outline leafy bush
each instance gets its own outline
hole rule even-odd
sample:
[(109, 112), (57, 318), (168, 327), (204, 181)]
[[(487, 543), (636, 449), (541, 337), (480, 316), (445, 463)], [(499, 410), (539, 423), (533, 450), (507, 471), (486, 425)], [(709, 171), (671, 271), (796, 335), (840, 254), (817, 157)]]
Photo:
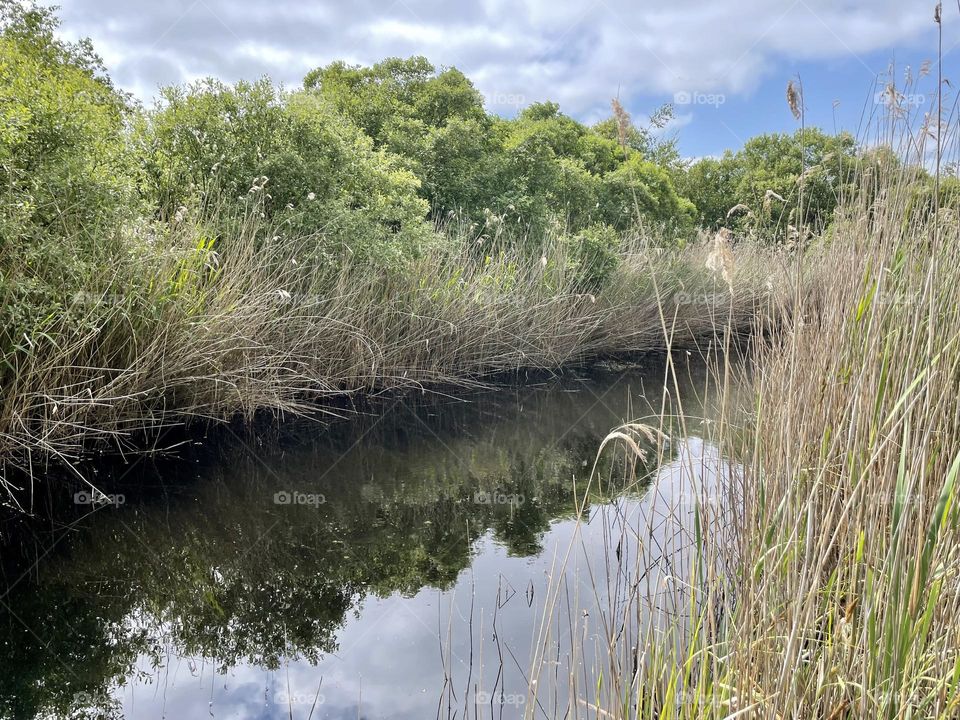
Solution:
[(80, 287), (84, 277), (124, 250), (117, 229), (136, 212), (132, 167), (123, 128), (129, 111), (125, 100), (102, 74), (102, 65), (87, 43), (68, 44), (56, 39), (57, 21), (49, 10), (12, 3), (0, 4), (0, 346), (4, 365), (0, 373), (14, 371), (13, 353), (33, 351), (33, 337), (46, 331), (60, 312), (69, 289)]
[(573, 250), (572, 256), (574, 260), (576, 276), (579, 284), (583, 289), (595, 292), (603, 288), (620, 263), (621, 252), (621, 238), (617, 230), (608, 225), (596, 224), (582, 230), (572, 238)]
[(241, 82), (232, 87), (209, 79), (186, 88), (168, 88), (163, 91), (163, 106), (143, 117), (136, 132), (143, 163), (144, 188), (164, 219), (174, 218), (197, 197), (220, 206), (220, 212), (233, 217), (254, 211), (263, 213), (264, 219), (294, 235), (315, 234), (318, 253), (330, 257), (345, 251), (367, 260), (393, 264), (419, 251), (422, 245), (434, 239), (426, 223), (427, 205), (418, 195), (419, 180), (388, 152), (374, 149), (372, 141), (313, 92), (282, 93), (265, 78), (254, 83)]
[(103, 68), (89, 46), (64, 43), (55, 38), (56, 21), (48, 11), (4, 4), (0, 37), (0, 180), (3, 188), (2, 221), (4, 241), (30, 245), (53, 233), (68, 235), (90, 246), (102, 241), (129, 212), (132, 200), (132, 175), (123, 130), (128, 111), (125, 101), (100, 74)]
[[(712, 228), (723, 226), (745, 227), (766, 238), (783, 239), (789, 236), (791, 226), (822, 230), (830, 221), (841, 197), (850, 195), (858, 179), (857, 146), (850, 134), (828, 135), (815, 128), (808, 128), (790, 135), (774, 133), (751, 138), (738, 153), (727, 152), (721, 159), (705, 158), (693, 164), (684, 172), (676, 173), (679, 190), (695, 204), (698, 224)], [(729, 219), (728, 214), (734, 207), (738, 208)]]
[(601, 217), (610, 225), (623, 231), (638, 221), (651, 221), (658, 224), (669, 224), (686, 231), (693, 225), (694, 205), (678, 195), (667, 170), (645, 159), (638, 154), (632, 154), (620, 167), (602, 177), (600, 191), (600, 203)]
[[(482, 99), (468, 79), (455, 69), (437, 70), (421, 56), (404, 60), (393, 58), (366, 68), (337, 62), (310, 72), (303, 85), (328, 100), (339, 111), (368, 133), (377, 147), (389, 148), (421, 180), (420, 193), (429, 203), (436, 220), (463, 213), (479, 224), (491, 213), (508, 221), (515, 243), (539, 248), (540, 239), (556, 227), (577, 231), (601, 220), (622, 229), (639, 221), (662, 223), (670, 213), (679, 213), (679, 225), (689, 226), (692, 209), (678, 198), (669, 173), (653, 173), (650, 168), (654, 161), (673, 163), (677, 158), (672, 142), (656, 141), (648, 130), (629, 125), (620, 144), (620, 127), (614, 119), (589, 127), (562, 113), (556, 102), (533, 103), (511, 121), (484, 113)], [(643, 202), (633, 203), (633, 194), (641, 195)]]
[(418, 56), (407, 59), (389, 58), (370, 67), (351, 66), (339, 61), (312, 71), (304, 78), (304, 87), (323, 96), (340, 112), (373, 139), (377, 146), (387, 145), (389, 137), (398, 124), (411, 120), (419, 121), (423, 127), (442, 127), (453, 118), (488, 122), (480, 94), (460, 71), (452, 68), (439, 72), (423, 57)]

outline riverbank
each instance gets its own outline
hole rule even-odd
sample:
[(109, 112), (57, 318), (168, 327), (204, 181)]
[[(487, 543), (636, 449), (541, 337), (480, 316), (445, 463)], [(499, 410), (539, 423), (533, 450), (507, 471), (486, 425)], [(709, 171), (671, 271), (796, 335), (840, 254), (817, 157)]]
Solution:
[[(607, 683), (578, 697), (578, 716), (624, 718), (769, 716), (839, 719), (845, 717), (955, 717), (960, 709), (960, 681), (956, 661), (960, 648), (955, 619), (960, 611), (960, 514), (956, 500), (960, 441), (957, 398), (960, 394), (960, 232), (956, 215), (947, 210), (921, 217), (910, 212), (916, 189), (907, 182), (893, 183), (876, 195), (865, 195), (848, 204), (815, 256), (805, 256), (802, 265), (818, 269), (774, 339), (755, 343), (750, 376), (722, 366), (719, 405), (726, 410), (708, 436), (740, 464), (727, 478), (730, 513), (720, 529), (711, 506), (689, 497), (676, 507), (697, 513), (699, 531), (685, 542), (696, 552), (698, 572), (671, 580), (695, 610), (683, 645), (667, 641), (673, 634), (617, 632), (592, 641), (585, 654), (598, 656)], [(602, 609), (607, 627), (631, 629), (630, 618), (648, 608), (643, 591), (634, 591), (626, 601)], [(713, 541), (722, 531), (734, 536), (735, 567), (722, 569), (731, 549)], [(648, 570), (621, 561), (626, 586)], [(530, 693), (549, 692), (536, 686), (536, 673), (555, 673), (555, 667), (534, 668)]]
[(602, 287), (587, 292), (580, 271), (562, 243), (548, 244), (539, 260), (510, 249), (478, 251), (462, 242), (444, 244), (462, 251), (430, 250), (395, 274), (344, 259), (335, 272), (311, 264), (304, 249), (312, 239), (277, 241), (261, 229), (248, 228), (222, 256), (202, 243), (201, 228), (184, 228), (162, 248), (143, 246), (136, 259), (117, 256), (109, 274), (88, 274), (83, 285), (65, 285), (59, 304), (37, 331), (25, 337), (0, 401), (0, 456), (10, 466), (26, 469), (48, 457), (73, 462), (91, 450), (138, 451), (161, 431), (177, 425), (201, 426), (271, 413), (279, 419), (315, 413), (319, 402), (346, 395), (453, 385), (474, 386), (499, 373), (528, 369), (553, 369), (593, 359), (715, 344), (729, 329), (746, 337), (757, 322), (775, 314), (788, 297), (785, 252), (745, 244), (733, 249), (720, 239), (669, 249), (638, 240), (625, 244)]

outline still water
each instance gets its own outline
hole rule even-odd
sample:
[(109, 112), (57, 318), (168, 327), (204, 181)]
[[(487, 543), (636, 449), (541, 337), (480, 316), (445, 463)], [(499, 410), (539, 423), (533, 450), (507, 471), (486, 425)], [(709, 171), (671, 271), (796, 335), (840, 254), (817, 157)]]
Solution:
[[(647, 595), (663, 592), (663, 576), (648, 572), (679, 533), (656, 508), (656, 498), (674, 509), (715, 480), (723, 463), (707, 442), (709, 382), (701, 365), (690, 364), (666, 384), (663, 367), (597, 370), (469, 394), (393, 398), (374, 403), (349, 420), (296, 428), (280, 436), (244, 435), (181, 447), (177, 458), (145, 458), (84, 473), (110, 497), (102, 498), (81, 482), (39, 488), (32, 500), (35, 519), (4, 524), (0, 613), (0, 717), (255, 718), (575, 717), (576, 695), (589, 690), (603, 664), (597, 657), (601, 604), (613, 609), (624, 598), (630, 573), (645, 577)], [(648, 458), (634, 467), (622, 451), (605, 452), (591, 476), (599, 445), (612, 428), (640, 417), (657, 426), (665, 415), (670, 439), (648, 443)], [(684, 601), (661, 596), (657, 607)], [(635, 543), (619, 541), (628, 526)], [(683, 575), (674, 556), (669, 573)]]

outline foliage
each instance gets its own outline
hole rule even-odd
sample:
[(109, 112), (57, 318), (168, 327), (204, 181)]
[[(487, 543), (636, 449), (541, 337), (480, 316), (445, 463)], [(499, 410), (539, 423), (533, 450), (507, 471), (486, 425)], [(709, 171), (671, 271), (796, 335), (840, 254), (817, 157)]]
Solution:
[(584, 229), (573, 238), (574, 246), (573, 258), (580, 282), (585, 289), (596, 291), (603, 287), (619, 265), (621, 253), (621, 235), (610, 225), (597, 224)]
[(733, 154), (727, 153), (721, 158), (703, 158), (689, 165), (684, 172), (679, 173), (677, 178), (678, 190), (693, 203), (696, 209), (696, 220), (698, 225), (710, 229), (716, 229), (724, 225), (728, 211), (736, 204), (734, 190), (742, 173), (742, 167), (734, 158)]
[(639, 155), (633, 154), (616, 170), (604, 176), (601, 182), (600, 207), (603, 218), (611, 225), (622, 230), (630, 227), (636, 218), (660, 224), (673, 224), (685, 228), (691, 225), (695, 210), (693, 205), (675, 192), (669, 173), (664, 168), (644, 159)]
[(5, 239), (28, 236), (35, 241), (54, 232), (69, 235), (88, 245), (113, 230), (130, 208), (130, 177), (127, 171), (128, 154), (122, 132), (127, 110), (126, 102), (99, 73), (100, 62), (87, 45), (65, 44), (54, 36), (57, 23), (48, 11), (37, 9), (18, 10), (18, 5), (4, 5), (3, 25), (0, 34), (0, 174), (4, 195), (2, 220)]
[(69, 44), (56, 38), (57, 21), (49, 10), (5, 1), (0, 7), (0, 350), (5, 361), (0, 369), (0, 382), (16, 368), (9, 355), (30, 350), (30, 335), (44, 330), (52, 314), (62, 313), (62, 286), (75, 284), (75, 278), (124, 253), (117, 229), (137, 212), (129, 151), (123, 132), (129, 109), (126, 101), (102, 75), (102, 65), (87, 43)]
[(143, 189), (164, 219), (173, 218), (197, 198), (219, 203), (223, 214), (241, 216), (253, 207), (291, 234), (316, 234), (319, 251), (327, 255), (338, 254), (344, 247), (361, 258), (395, 262), (416, 252), (432, 235), (424, 222), (427, 205), (417, 197), (418, 180), (389, 153), (374, 149), (371, 140), (314, 94), (300, 92), (285, 95), (265, 79), (252, 83), (241, 82), (231, 87), (210, 79), (186, 88), (167, 88), (162, 92), (163, 106), (143, 117), (135, 134), (143, 164)]
[[(750, 229), (762, 237), (780, 239), (787, 236), (790, 226), (819, 230), (828, 225), (840, 200), (852, 193), (857, 181), (857, 145), (850, 134), (829, 135), (815, 128), (808, 128), (790, 135), (773, 133), (752, 138), (737, 153), (727, 152), (720, 159), (704, 158), (677, 175), (680, 190), (697, 208), (698, 224), (713, 228), (728, 225)], [(728, 213), (737, 206), (744, 207), (734, 212), (728, 222)]]
[(405, 120), (418, 120), (426, 127), (441, 127), (452, 118), (471, 119), (482, 122), (487, 120), (480, 95), (461, 72), (453, 68), (438, 73), (425, 58), (419, 56), (406, 59), (390, 58), (370, 67), (351, 66), (339, 61), (312, 71), (304, 77), (304, 87), (309, 90), (316, 90), (380, 146), (386, 145), (394, 125)]
[[(421, 180), (421, 194), (430, 203), (435, 219), (462, 213), (479, 223), (490, 213), (508, 218), (518, 241), (534, 246), (550, 228), (566, 228), (575, 232), (601, 220), (623, 230), (638, 221), (663, 222), (668, 211), (681, 211), (682, 225), (688, 225), (685, 206), (681, 208), (669, 175), (652, 178), (649, 167), (640, 163), (660, 159), (662, 165), (677, 159), (673, 143), (656, 141), (649, 130), (629, 125), (624, 145), (620, 145), (614, 119), (589, 127), (562, 113), (555, 102), (533, 103), (512, 120), (487, 116), (480, 96), (466, 77), (453, 68), (439, 72), (421, 56), (404, 60), (392, 58), (369, 67), (349, 66), (339, 62), (311, 71), (304, 80), (305, 87), (320, 94), (367, 133), (378, 147), (385, 147), (402, 158)], [(644, 202), (624, 208), (621, 195), (635, 190), (644, 196)], [(666, 110), (655, 114), (654, 123), (663, 124), (669, 118)], [(635, 163), (627, 173), (616, 174), (628, 161)]]

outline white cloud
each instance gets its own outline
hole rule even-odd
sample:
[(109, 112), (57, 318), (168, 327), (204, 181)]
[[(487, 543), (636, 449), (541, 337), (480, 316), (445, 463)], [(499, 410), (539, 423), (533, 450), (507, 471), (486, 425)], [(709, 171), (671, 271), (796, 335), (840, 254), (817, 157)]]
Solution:
[[(839, 59), (864, 66), (864, 73), (881, 71), (863, 60), (867, 53), (916, 43), (933, 28), (930, 6), (898, 0), (725, 0), (707, 5), (693, 0), (596, 0), (591, 3), (533, 0), (523, 3), (490, 0), (456, 3), (428, 0), (310, 4), (279, 0), (266, 4), (220, 0), (177, 0), (168, 4), (114, 0), (63, 0), (64, 33), (72, 37), (90, 35), (120, 85), (147, 99), (159, 85), (212, 74), (228, 81), (267, 74), (294, 87), (310, 68), (338, 59), (369, 64), (390, 55), (424, 54), (438, 65), (456, 65), (472, 78), (486, 97), (535, 101), (551, 98), (580, 118), (606, 113), (610, 96), (686, 92), (747, 94), (786, 59)], [(492, 103), (493, 107), (510, 112), (513, 103)]]

